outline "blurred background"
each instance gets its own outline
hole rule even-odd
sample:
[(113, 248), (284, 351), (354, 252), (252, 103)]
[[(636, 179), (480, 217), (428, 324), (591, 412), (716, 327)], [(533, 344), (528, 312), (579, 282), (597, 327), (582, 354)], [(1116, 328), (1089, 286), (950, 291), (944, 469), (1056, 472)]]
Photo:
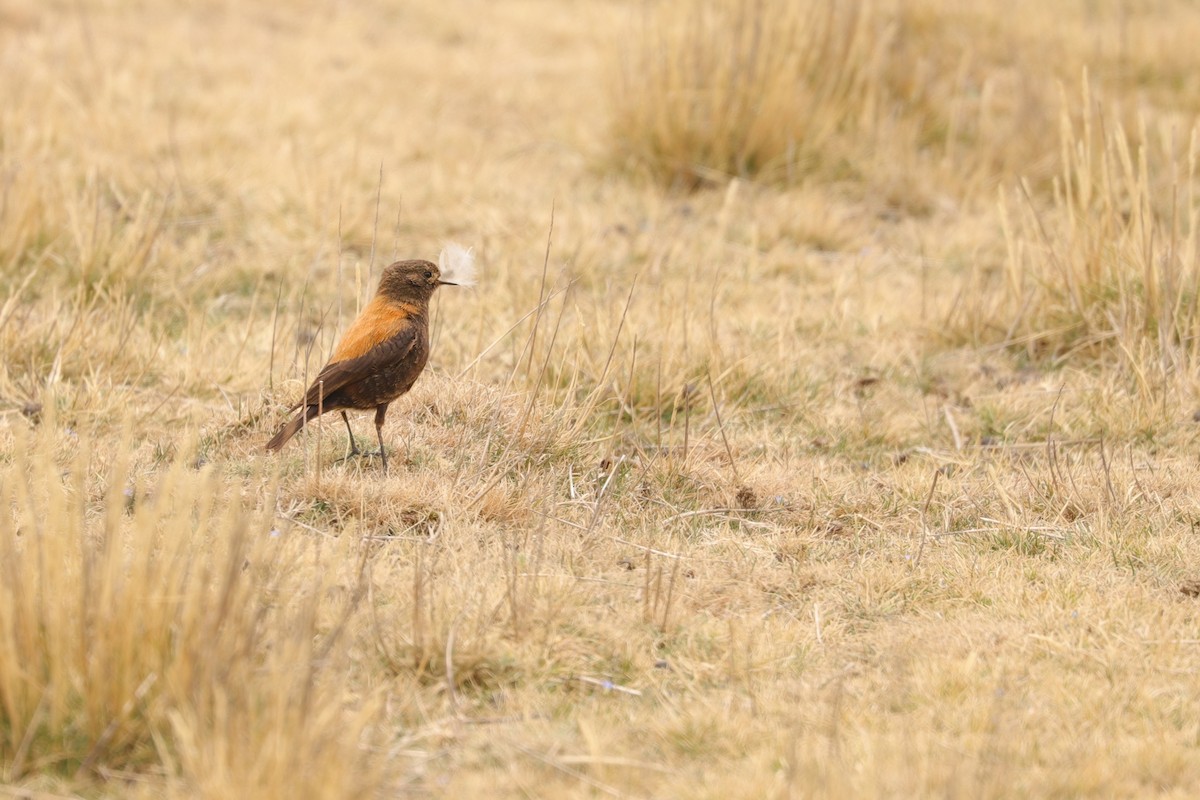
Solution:
[[(365, 796), (791, 797), (1195, 794), (1195, 642), (1194, 482), (1200, 331), (1196, 180), (1200, 15), (1191, 0), (711, 0), (286, 0), (4, 0), (0, 15), (0, 499), (0, 735), (0, 788), (20, 796), (358, 797)], [(475, 248), (479, 287), (437, 293), (431, 366), (384, 429), (408, 460), (386, 479), (366, 464), (341, 464), (341, 424), (321, 427), (274, 459), (261, 448), (393, 259), (434, 257), (447, 240)]]

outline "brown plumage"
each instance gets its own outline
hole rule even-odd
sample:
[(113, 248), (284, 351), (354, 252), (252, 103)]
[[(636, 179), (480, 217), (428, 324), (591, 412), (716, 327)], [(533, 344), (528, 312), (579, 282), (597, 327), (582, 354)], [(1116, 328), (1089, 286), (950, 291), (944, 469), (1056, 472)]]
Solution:
[(276, 452), (310, 420), (324, 412), (340, 410), (350, 436), (352, 454), (359, 452), (344, 409), (375, 410), (375, 422), (384, 472), (388, 468), (381, 431), (389, 403), (409, 391), (425, 366), (429, 355), (428, 311), (431, 296), (439, 285), (457, 285), (442, 279), (437, 266), (426, 260), (407, 260), (391, 264), (384, 270), (377, 293), (347, 330), (330, 360), (313, 381), (302, 399), (288, 410), (303, 409), (285, 424), (265, 447)]

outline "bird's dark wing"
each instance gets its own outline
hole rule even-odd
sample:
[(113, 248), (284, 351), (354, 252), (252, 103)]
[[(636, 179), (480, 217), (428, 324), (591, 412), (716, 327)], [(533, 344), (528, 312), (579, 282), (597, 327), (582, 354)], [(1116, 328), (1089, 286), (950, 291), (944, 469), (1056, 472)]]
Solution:
[(413, 318), (407, 318), (391, 336), (375, 345), (358, 357), (332, 362), (326, 365), (310, 385), (303, 400), (292, 407), (298, 409), (301, 405), (315, 406), (336, 391), (376, 373), (386, 367), (405, 359), (417, 341), (419, 326)]

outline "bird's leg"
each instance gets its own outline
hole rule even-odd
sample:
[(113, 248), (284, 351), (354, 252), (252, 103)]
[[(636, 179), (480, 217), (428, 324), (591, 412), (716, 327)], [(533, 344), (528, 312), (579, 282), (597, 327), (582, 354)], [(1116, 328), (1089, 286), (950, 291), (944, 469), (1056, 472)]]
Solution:
[(350, 453), (346, 456), (347, 458), (360, 454), (356, 441), (345, 410), (341, 410), (341, 415), (345, 423), (348, 433), (350, 445)]
[(375, 415), (375, 425), (380, 448), (380, 454), (384, 473), (387, 474), (387, 460), (382, 437), (382, 430), (388, 405), (389, 404), (385, 403), (378, 406)]
[(350, 447), (350, 452), (341, 458), (337, 459), (336, 463), (341, 463), (362, 454), (358, 447), (345, 410), (341, 410), (341, 415), (346, 425), (349, 437)]

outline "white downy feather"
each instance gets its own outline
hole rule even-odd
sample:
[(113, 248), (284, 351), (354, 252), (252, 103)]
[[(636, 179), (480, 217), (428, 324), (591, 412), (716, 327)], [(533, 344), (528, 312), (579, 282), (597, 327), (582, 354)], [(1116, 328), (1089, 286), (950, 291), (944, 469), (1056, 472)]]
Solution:
[(438, 265), (442, 280), (462, 286), (472, 286), (475, 282), (475, 264), (472, 249), (465, 248), (458, 244), (452, 242), (446, 244), (439, 254)]

